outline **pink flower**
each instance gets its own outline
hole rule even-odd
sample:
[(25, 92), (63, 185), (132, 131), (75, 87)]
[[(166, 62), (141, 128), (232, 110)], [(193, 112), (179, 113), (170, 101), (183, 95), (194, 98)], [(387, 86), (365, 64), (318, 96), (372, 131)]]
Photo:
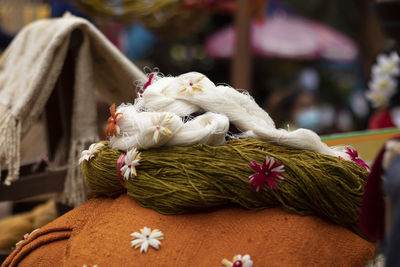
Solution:
[(252, 175), (248, 179), (251, 187), (258, 193), (263, 187), (266, 182), (272, 192), (273, 189), (278, 189), (276, 185), (274, 180), (283, 181), (284, 179), (282, 175), (284, 171), (284, 165), (281, 163), (277, 163), (273, 157), (267, 157), (264, 159), (262, 167), (254, 161), (250, 161), (249, 167), (258, 172)]
[(348, 147), (346, 147), (346, 153), (350, 156), (351, 160), (362, 167), (366, 170), (368, 171), (369, 170), (369, 166), (358, 156), (358, 151), (356, 149), (352, 149)]

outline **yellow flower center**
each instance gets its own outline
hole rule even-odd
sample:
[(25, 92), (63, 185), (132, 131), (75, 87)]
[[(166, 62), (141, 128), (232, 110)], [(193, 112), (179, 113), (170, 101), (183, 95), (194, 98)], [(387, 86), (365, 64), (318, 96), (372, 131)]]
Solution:
[(386, 73), (391, 73), (394, 68), (395, 68), (396, 64), (394, 61), (389, 61), (387, 64), (382, 67), (382, 71)]
[(378, 89), (384, 89), (388, 87), (389, 83), (387, 80), (382, 81), (380, 82), (378, 87), (380, 88)]

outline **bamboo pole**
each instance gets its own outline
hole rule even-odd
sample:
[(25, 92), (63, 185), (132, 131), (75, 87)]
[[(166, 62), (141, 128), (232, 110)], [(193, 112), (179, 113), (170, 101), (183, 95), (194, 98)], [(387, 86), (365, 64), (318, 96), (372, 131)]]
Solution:
[(237, 6), (236, 4), (235, 22), (237, 37), (235, 51), (231, 66), (231, 84), (234, 88), (247, 89), (251, 94), (251, 83), (252, 61), (252, 56), (250, 44), (250, 27), (251, 15), (249, 1), (247, 0), (236, 0)]

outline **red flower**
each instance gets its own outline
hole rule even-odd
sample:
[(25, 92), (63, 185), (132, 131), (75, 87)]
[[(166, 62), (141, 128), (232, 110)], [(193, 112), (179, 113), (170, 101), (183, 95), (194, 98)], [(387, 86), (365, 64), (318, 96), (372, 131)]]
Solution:
[(263, 187), (265, 182), (269, 186), (270, 190), (277, 189), (277, 187), (274, 180), (283, 181), (284, 179), (282, 175), (284, 171), (284, 165), (281, 163), (277, 163), (273, 157), (266, 156), (261, 167), (254, 161), (250, 161), (249, 167), (258, 172), (252, 175), (248, 178), (250, 185), (258, 193)]
[(346, 147), (346, 153), (350, 156), (351, 160), (362, 167), (366, 170), (368, 171), (369, 170), (369, 166), (358, 156), (358, 151), (356, 149), (352, 149), (348, 147)]

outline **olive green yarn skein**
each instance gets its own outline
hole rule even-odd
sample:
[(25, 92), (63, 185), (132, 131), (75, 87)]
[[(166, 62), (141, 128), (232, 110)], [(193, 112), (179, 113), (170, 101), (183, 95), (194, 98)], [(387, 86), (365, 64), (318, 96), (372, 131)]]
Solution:
[[(126, 193), (138, 201), (142, 206), (154, 209), (163, 214), (179, 214), (235, 203), (247, 209), (258, 209), (281, 206), (293, 212), (306, 215), (313, 214), (327, 219), (358, 232), (357, 227), (360, 204), (367, 172), (363, 168), (352, 162), (306, 150), (300, 150), (253, 139), (230, 140), (226, 145), (214, 146), (199, 144), (189, 147), (164, 147), (142, 151), (140, 165), (136, 167), (137, 176), (125, 181)], [(123, 190), (117, 176), (116, 164), (121, 152), (111, 149), (105, 141), (91, 160), (82, 162), (81, 166), (88, 188), (88, 197), (106, 196), (111, 197), (119, 195)], [(258, 193), (249, 188), (248, 177), (256, 172), (247, 165), (253, 160), (261, 165), (265, 156), (273, 157), (285, 165), (284, 182), (275, 181), (279, 189), (272, 191), (266, 186)]]

